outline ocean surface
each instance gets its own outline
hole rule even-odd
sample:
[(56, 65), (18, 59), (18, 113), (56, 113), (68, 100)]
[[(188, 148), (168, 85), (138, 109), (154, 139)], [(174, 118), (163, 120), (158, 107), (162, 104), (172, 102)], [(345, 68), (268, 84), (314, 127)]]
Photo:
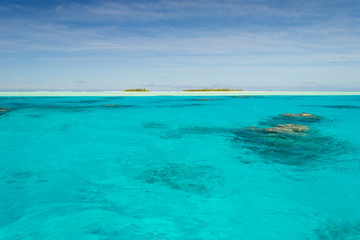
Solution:
[[(182, 96), (178, 97), (0, 97), (0, 240), (11, 240), (73, 239), (80, 240), (194, 239), (269, 240), (360, 240), (360, 96)], [(308, 126), (310, 130), (305, 133), (269, 133), (263, 130), (280, 124), (299, 124)], [(280, 113), (315, 113), (319, 118), (298, 118), (280, 117)]]

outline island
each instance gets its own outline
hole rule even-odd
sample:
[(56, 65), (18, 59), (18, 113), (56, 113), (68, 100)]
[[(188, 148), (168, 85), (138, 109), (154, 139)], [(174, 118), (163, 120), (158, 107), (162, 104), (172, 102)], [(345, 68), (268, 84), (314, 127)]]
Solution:
[(140, 88), (136, 89), (127, 89), (123, 91), (125, 92), (149, 92), (149, 90), (147, 90), (144, 88)]
[(211, 89), (205, 88), (207, 89), (186, 89), (181, 91), (186, 92), (215, 92), (230, 91), (244, 91), (241, 89), (235, 89), (223, 88), (215, 89)]

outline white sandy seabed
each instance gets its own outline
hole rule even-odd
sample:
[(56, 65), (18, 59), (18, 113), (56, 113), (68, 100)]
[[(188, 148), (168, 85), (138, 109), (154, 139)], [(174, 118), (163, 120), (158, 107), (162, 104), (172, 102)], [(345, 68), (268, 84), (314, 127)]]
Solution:
[(140, 92), (134, 92), (112, 91), (91, 91), (93, 92), (85, 91), (33, 91), (29, 92), (0, 92), (0, 97), (18, 97), (27, 96), (31, 97), (54, 96), (54, 97), (59, 96), (226, 96), (267, 95), (271, 96), (282, 95), (316, 96), (323, 95), (360, 95), (360, 92), (325, 92), (319, 91), (315, 92), (295, 91), (230, 91), (222, 92), (218, 91), (214, 92), (191, 92), (169, 91), (162, 91)]

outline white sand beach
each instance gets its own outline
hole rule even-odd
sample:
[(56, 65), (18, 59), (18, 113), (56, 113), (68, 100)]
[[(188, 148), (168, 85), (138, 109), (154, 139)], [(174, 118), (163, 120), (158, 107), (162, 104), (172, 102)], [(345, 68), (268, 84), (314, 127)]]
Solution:
[(360, 92), (340, 92), (306, 91), (226, 91), (222, 92), (218, 91), (214, 92), (192, 92), (170, 91), (161, 91), (139, 92), (108, 91), (42, 91), (30, 91), (28, 92), (0, 92), (0, 97), (40, 97), (73, 96), (245, 96), (258, 95), (267, 96), (296, 95), (302, 96), (337, 95), (360, 95)]

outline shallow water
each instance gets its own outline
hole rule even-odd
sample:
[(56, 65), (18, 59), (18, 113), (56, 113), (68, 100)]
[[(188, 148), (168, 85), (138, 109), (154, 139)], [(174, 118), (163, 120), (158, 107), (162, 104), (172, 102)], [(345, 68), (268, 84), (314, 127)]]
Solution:
[[(0, 98), (0, 107), (7, 110), (0, 113), (0, 239), (12, 240), (29, 239), (97, 239), (101, 240), (118, 239), (281, 239), (287, 240), (308, 239), (331, 240), (340, 239), (360, 239), (360, 100), (360, 96), (270, 96), (239, 98), (223, 96), (189, 97), (49, 97)], [(303, 134), (265, 134), (261, 129), (287, 123), (308, 125), (310, 130)], [(308, 120), (281, 118), (280, 113), (314, 113), (323, 118)], [(246, 128), (255, 125), (258, 132)]]

